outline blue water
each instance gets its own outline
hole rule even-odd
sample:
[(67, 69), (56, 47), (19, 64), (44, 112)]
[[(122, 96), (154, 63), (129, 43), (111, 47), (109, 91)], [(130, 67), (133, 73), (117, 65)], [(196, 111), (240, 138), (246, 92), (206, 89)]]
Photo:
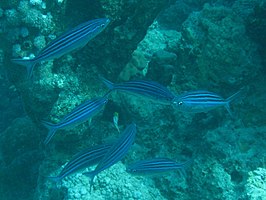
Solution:
[[(266, 2), (259, 0), (207, 0), (201, 1), (179, 0), (175, 1), (161, 0), (142, 1), (138, 0), (124, 1), (81, 1), (67, 0), (59, 1), (49, 0), (45, 1), (5, 0), (0, 2), (0, 111), (0, 200), (18, 200), (40, 199), (51, 200), (94, 199), (174, 199), (189, 200), (193, 199), (252, 200), (266, 199), (266, 110), (265, 106), (266, 92), (266, 47)], [(226, 99), (243, 87), (247, 93), (230, 104), (233, 119), (223, 106), (197, 113), (184, 112), (173, 106), (136, 94), (115, 91), (110, 94), (108, 103), (102, 110), (86, 122), (64, 129), (59, 130), (47, 145), (42, 144), (49, 131), (40, 122), (44, 120), (55, 123), (61, 120), (77, 106), (86, 100), (104, 95), (109, 89), (99, 80), (98, 74), (115, 83), (125, 82), (131, 80), (150, 80), (161, 84), (177, 95), (196, 90), (207, 90), (215, 93)], [(86, 148), (99, 144), (116, 141), (120, 134), (131, 121), (137, 124), (137, 133), (135, 141), (125, 158), (97, 176), (92, 190), (90, 193), (90, 180), (80, 171), (58, 183), (52, 182), (45, 177), (58, 175), (64, 165), (77, 153)], [(108, 27), (83, 47), (77, 49), (59, 58), (37, 64), (33, 72), (33, 79), (28, 79), (25, 67), (12, 63), (10, 59), (35, 56), (50, 42), (71, 28), (87, 20), (108, 17), (111, 21)], [(126, 172), (126, 166), (137, 161), (158, 157), (165, 157), (181, 163), (190, 160), (194, 160), (185, 170), (181, 176), (177, 171), (149, 176), (135, 176)]]

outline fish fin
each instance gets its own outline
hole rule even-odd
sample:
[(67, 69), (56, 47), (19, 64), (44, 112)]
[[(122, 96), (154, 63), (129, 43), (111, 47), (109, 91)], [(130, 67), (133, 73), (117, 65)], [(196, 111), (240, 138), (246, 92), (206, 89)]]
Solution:
[(92, 117), (88, 119), (89, 125), (90, 128), (92, 125)]
[(180, 168), (182, 169), (177, 170), (179, 177), (184, 179), (188, 176), (187, 175), (186, 169)]
[(242, 87), (239, 91), (229, 97), (225, 100), (226, 102), (225, 107), (229, 114), (232, 119), (236, 119), (236, 118), (232, 112), (230, 107), (230, 103), (234, 101), (238, 100), (246, 95), (247, 91), (247, 87)]
[(247, 91), (247, 88), (246, 87), (242, 87), (240, 90), (229, 97), (225, 100), (228, 104), (236, 100), (237, 100), (246, 95)]
[(62, 178), (60, 177), (54, 176), (56, 177), (50, 176), (45, 177), (54, 182), (58, 182), (62, 180)]
[(48, 176), (41, 173), (39, 173), (39, 176), (45, 179), (48, 179), (54, 182), (57, 182), (62, 180), (63, 178), (59, 176)]
[(232, 111), (231, 112), (230, 104), (229, 103), (231, 102), (227, 102), (225, 106), (225, 107), (229, 114), (232, 119), (236, 119), (236, 118)]
[(42, 123), (48, 130), (49, 128), (49, 131), (47, 136), (44, 141), (44, 144), (47, 145), (50, 141), (51, 139), (54, 135), (57, 129), (57, 126), (56, 128), (55, 124), (48, 122), (43, 120)]
[(32, 76), (34, 67), (36, 63), (33, 59), (12, 59), (11, 61), (16, 64), (25, 66), (27, 70), (27, 74), (28, 78), (31, 78)]
[(90, 193), (92, 189), (94, 183), (95, 173), (94, 171), (89, 171), (91, 172), (86, 172), (82, 174), (90, 178)]
[(111, 90), (115, 89), (114, 88), (114, 83), (113, 83), (110, 81), (104, 78), (103, 76), (99, 75), (99, 79)]
[(182, 163), (179, 163), (184, 166), (178, 170), (179, 176), (185, 179), (187, 176), (187, 171), (186, 171), (188, 167), (190, 167), (194, 161), (194, 158), (192, 158)]

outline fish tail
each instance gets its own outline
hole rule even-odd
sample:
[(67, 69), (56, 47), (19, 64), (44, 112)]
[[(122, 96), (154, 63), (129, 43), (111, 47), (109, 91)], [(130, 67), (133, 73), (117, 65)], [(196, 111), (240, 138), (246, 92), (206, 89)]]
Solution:
[(115, 89), (114, 88), (114, 83), (113, 83), (110, 81), (106, 79), (102, 76), (99, 75), (99, 79), (111, 90)]
[(235, 93), (226, 99), (226, 101), (228, 104), (234, 101), (239, 99), (244, 96), (245, 96), (246, 92), (247, 92), (247, 88), (243, 87), (239, 90), (239, 91)]
[(48, 129), (49, 129), (48, 135), (47, 136), (45, 140), (44, 139), (44, 144), (47, 145), (50, 141), (51, 139), (54, 135), (57, 129), (57, 127), (52, 123), (46, 121), (42, 121), (42, 124)]
[(226, 99), (225, 102), (226, 102), (225, 107), (231, 117), (231, 118), (235, 119), (235, 117), (232, 112), (230, 107), (230, 103), (234, 102), (235, 101), (240, 99), (245, 96), (247, 92), (247, 88), (246, 87), (242, 87), (239, 91), (235, 93)]
[(27, 74), (28, 78), (31, 78), (32, 77), (33, 69), (36, 63), (33, 59), (12, 59), (12, 62), (16, 64), (25, 66), (27, 70)]
[(227, 102), (225, 106), (225, 107), (229, 114), (232, 119), (235, 119), (236, 118), (231, 109), (230, 106), (229, 102)]
[(94, 182), (95, 175), (94, 171), (90, 171), (92, 172), (86, 172), (82, 174), (90, 178), (90, 192), (91, 192)]
[(187, 176), (187, 171), (186, 173), (187, 168), (191, 166), (194, 161), (194, 158), (192, 158), (180, 164), (184, 165), (178, 170), (178, 172), (180, 176), (181, 177), (182, 177), (186, 178)]

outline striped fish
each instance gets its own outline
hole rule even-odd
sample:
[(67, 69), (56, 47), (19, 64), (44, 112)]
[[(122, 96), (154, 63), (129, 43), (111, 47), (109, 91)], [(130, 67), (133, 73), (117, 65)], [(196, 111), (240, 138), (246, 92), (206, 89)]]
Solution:
[(49, 133), (44, 142), (45, 145), (48, 144), (51, 139), (54, 135), (55, 133), (58, 129), (69, 128), (77, 125), (84, 122), (85, 121), (92, 117), (100, 111), (108, 101), (107, 96), (105, 96), (101, 98), (96, 98), (89, 100), (85, 101), (85, 102), (75, 108), (74, 109), (71, 113), (67, 114), (59, 123), (55, 124), (46, 121), (42, 121), (42, 123), (45, 127), (49, 129)]
[(84, 46), (92, 39), (105, 29), (110, 22), (110, 20), (106, 18), (99, 18), (101, 19), (96, 19), (85, 22), (70, 30), (60, 36), (45, 47), (35, 58), (31, 59), (12, 59), (13, 62), (17, 64), (22, 65), (27, 67), (28, 77), (31, 77), (34, 66), (41, 61), (45, 61), (60, 57), (65, 54), (69, 53), (75, 49), (80, 48)]
[(128, 125), (124, 131), (121, 136), (112, 146), (102, 159), (97, 166), (94, 171), (84, 173), (84, 175), (85, 175), (91, 178), (91, 182), (90, 189), (92, 188), (93, 184), (94, 177), (99, 173), (104, 170), (110, 167), (122, 159), (126, 154), (133, 143), (135, 138), (136, 132), (136, 124), (132, 123), (133, 124)]
[(129, 81), (121, 83), (113, 83), (106, 79), (100, 76), (100, 78), (103, 82), (110, 90), (111, 91), (117, 90), (118, 91), (126, 92), (142, 96), (147, 97), (150, 99), (157, 101), (159, 103), (170, 105), (175, 97), (175, 95), (165, 87), (157, 82), (141, 80), (137, 80)]
[(101, 144), (103, 145), (99, 145), (92, 147), (88, 148), (80, 152), (74, 156), (73, 157), (66, 165), (62, 170), (58, 176), (54, 177), (47, 177), (50, 179), (57, 182), (58, 181), (60, 181), (66, 177), (78, 171), (90, 166), (97, 164), (104, 156), (110, 148), (113, 145), (111, 144)]
[(137, 175), (152, 175), (158, 173), (162, 173), (174, 170), (177, 170), (181, 173), (179, 174), (185, 175), (185, 169), (191, 162), (191, 160), (182, 163), (178, 163), (170, 159), (166, 158), (153, 158), (155, 159), (143, 160), (139, 161), (128, 166), (127, 165), (126, 171), (129, 173)]
[(230, 104), (231, 102), (236, 100), (241, 96), (243, 95), (244, 90), (242, 87), (242, 89), (226, 99), (223, 98), (219, 95), (215, 93), (207, 91), (202, 90), (189, 92), (176, 97), (174, 101), (173, 100), (173, 104), (178, 110), (186, 112), (190, 112), (194, 113), (205, 112), (214, 109), (218, 107), (224, 106), (227, 110), (230, 116), (233, 118), (233, 115), (230, 108)]

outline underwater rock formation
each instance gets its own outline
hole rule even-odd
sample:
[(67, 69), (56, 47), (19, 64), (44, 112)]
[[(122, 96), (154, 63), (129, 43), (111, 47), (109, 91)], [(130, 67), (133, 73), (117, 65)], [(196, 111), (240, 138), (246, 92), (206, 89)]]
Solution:
[(45, 184), (48, 186), (51, 185), (56, 184), (56, 188), (46, 187), (45, 190), (41, 189), (36, 195), (36, 199), (48, 200), (52, 196), (56, 196), (61, 199), (65, 199), (72, 200), (76, 199), (83, 200), (87, 200), (92, 199), (96, 200), (109, 199), (130, 199), (128, 200), (139, 199), (148, 200), (150, 199), (163, 200), (167, 199), (162, 196), (159, 190), (155, 186), (153, 181), (148, 179), (142, 178), (132, 177), (125, 171), (125, 167), (122, 163), (118, 163), (109, 169), (100, 173), (97, 177), (92, 191), (91, 192), (89, 186), (90, 182), (89, 178), (79, 173), (64, 180), (60, 183), (52, 183), (47, 180)]
[[(1, 42), (0, 67), (6, 69), (9, 79), (22, 96), (29, 119), (17, 119), (0, 136), (0, 171), (1, 183), (0, 191), (7, 200), (17, 198), (22, 192), (21, 199), (169, 199), (189, 200), (193, 199), (220, 200), (250, 199), (263, 198), (265, 158), (265, 105), (265, 71), (260, 61), (264, 54), (264, 50), (257, 51), (261, 37), (256, 38), (252, 30), (260, 30), (260, 25), (264, 23), (263, 14), (264, 9), (259, 0), (213, 1), (204, 0), (200, 1), (188, 0), (168, 1), (164, 0), (132, 1), (87, 1), (65, 0), (50, 1), (33, 0), (9, 1), (5, 0), (0, 2), (0, 32), (3, 36)], [(162, 84), (177, 95), (190, 90), (208, 89), (226, 98), (245, 85), (249, 89), (245, 97), (231, 106), (236, 118), (231, 120), (224, 108), (202, 113), (181, 113), (171, 106), (158, 104), (146, 98), (115, 92), (109, 95), (109, 101), (104, 110), (92, 119), (70, 130), (61, 130), (45, 148), (42, 142), (49, 132), (39, 123), (43, 119), (58, 123), (69, 112), (86, 100), (105, 95), (108, 89), (99, 79), (99, 74), (116, 83), (124, 80), (143, 79), (153, 80)], [(89, 179), (79, 173), (73, 175), (55, 184), (43, 176), (57, 175), (61, 168), (75, 153), (84, 148), (116, 138), (119, 134), (113, 124), (114, 114), (119, 112), (118, 127), (122, 129), (128, 123), (134, 121), (137, 125), (137, 135), (135, 144), (125, 159), (97, 176), (93, 190), (89, 192)], [(93, 18), (106, 17), (111, 19), (111, 23), (102, 33), (91, 41), (83, 48), (57, 59), (39, 64), (32, 80), (27, 80), (25, 68), (10, 63), (10, 57), (34, 57), (43, 47), (69, 28)], [(164, 156), (180, 161), (191, 158), (194, 162), (186, 169), (186, 177), (178, 177), (176, 172), (153, 177), (133, 177), (125, 172), (125, 164), (138, 160)], [(249, 10), (241, 12), (241, 6), (248, 6)], [(35, 188), (34, 198), (26, 194), (32, 194)], [(24, 187), (18, 188), (22, 182)], [(17, 188), (17, 194), (12, 193)]]
[(40, 164), (44, 157), (42, 151), (40, 151), (39, 146), (40, 139), (39, 134), (36, 134), (38, 131), (37, 127), (33, 124), (31, 120), (27, 118), (19, 118), (14, 120), (6, 130), (1, 133), (0, 138), (0, 149), (1, 153), (0, 162), (0, 179), (1, 177), (0, 186), (1, 196), (5, 199), (15, 199), (13, 198), (24, 200), (34, 197), (32, 195), (37, 185), (38, 173)]
[(254, 200), (261, 199), (266, 196), (266, 180), (265, 182), (266, 176), (266, 169), (264, 168), (259, 168), (255, 170), (250, 172), (249, 173), (249, 177), (247, 181), (246, 188), (247, 194), (250, 200)]

